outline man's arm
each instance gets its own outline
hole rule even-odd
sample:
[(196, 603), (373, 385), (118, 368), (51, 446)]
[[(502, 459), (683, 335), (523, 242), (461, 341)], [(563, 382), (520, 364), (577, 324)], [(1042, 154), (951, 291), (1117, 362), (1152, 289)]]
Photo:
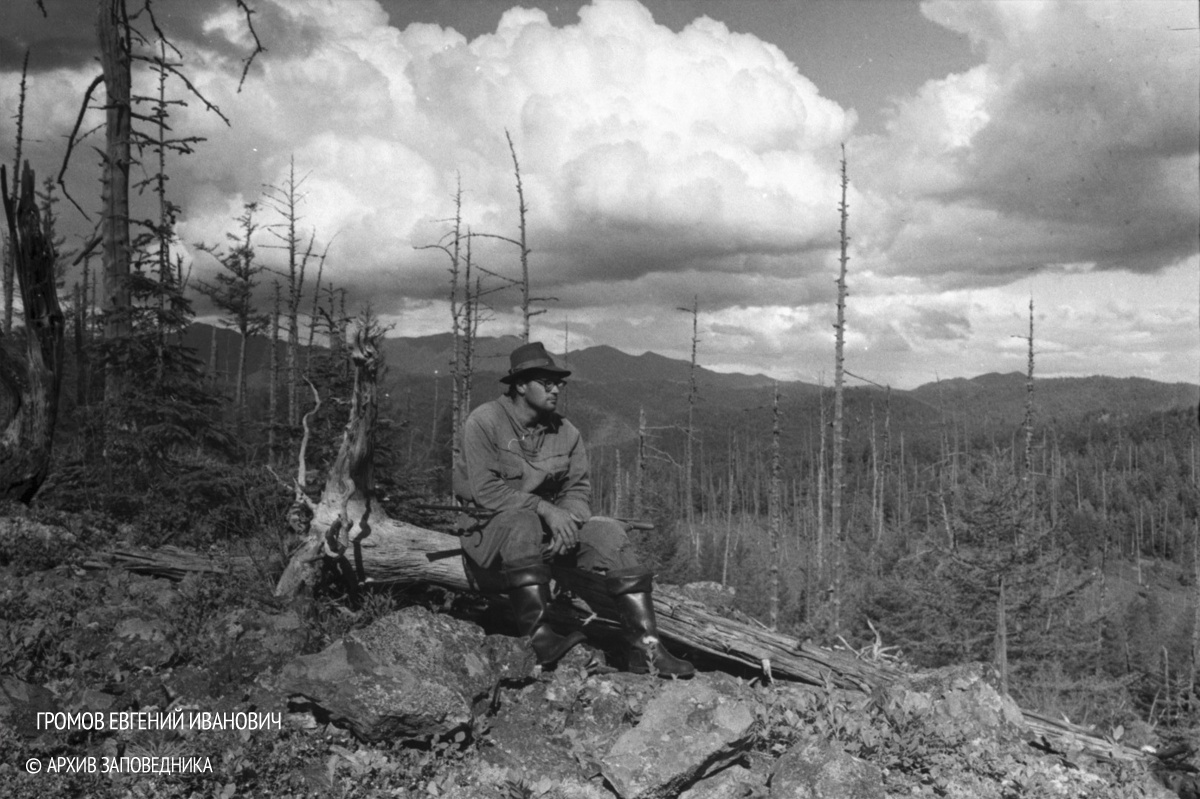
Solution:
[(590, 503), (591, 499), (590, 468), (585, 445), (579, 432), (572, 426), (572, 434), (567, 473), (555, 504), (567, 511), (582, 521), (586, 521), (591, 516)]

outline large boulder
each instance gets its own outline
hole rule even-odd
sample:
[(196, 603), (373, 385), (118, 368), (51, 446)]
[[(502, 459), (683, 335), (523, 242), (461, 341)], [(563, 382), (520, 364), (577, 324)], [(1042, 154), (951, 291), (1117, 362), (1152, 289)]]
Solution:
[(801, 742), (789, 749), (777, 761), (770, 777), (770, 799), (884, 799), (885, 794), (881, 772), (876, 766), (847, 753), (836, 743), (809, 739)]
[(603, 775), (623, 799), (664, 799), (678, 796), (681, 791), (705, 776), (741, 757), (751, 743), (755, 725), (755, 717), (750, 703), (741, 696), (737, 681), (724, 675), (712, 675), (702, 679), (668, 683), (646, 704), (636, 726), (619, 737), (599, 762)]
[(533, 673), (535, 662), (531, 650), (516, 638), (486, 635), (475, 625), (415, 607), (393, 613), (316, 654), (298, 657), (284, 667), (270, 687), (286, 695), (294, 708), (308, 711), (348, 728), (364, 740), (425, 739), (467, 726), (485, 705), (500, 680), (529, 678)]
[(1021, 709), (1011, 697), (998, 691), (989, 680), (986, 665), (971, 663), (910, 675), (887, 688), (888, 696), (894, 708), (904, 714), (925, 716), (944, 730), (961, 732), (967, 740), (990, 739), (1002, 743), (1023, 745), (1028, 733)]

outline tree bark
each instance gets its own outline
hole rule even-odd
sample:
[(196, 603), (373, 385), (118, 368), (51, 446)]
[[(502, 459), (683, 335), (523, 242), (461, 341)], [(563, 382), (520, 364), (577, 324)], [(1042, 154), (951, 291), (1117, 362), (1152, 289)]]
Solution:
[(831, 478), (831, 542), (833, 547), (832, 584), (832, 634), (841, 631), (846, 551), (846, 536), (842, 519), (842, 506), (845, 467), (843, 419), (844, 413), (844, 357), (845, 311), (847, 291), (846, 281), (849, 238), (847, 234), (848, 208), (846, 196), (848, 184), (846, 161), (843, 144), (843, 157), (841, 163), (840, 244), (839, 274), (836, 284), (837, 288), (833, 426)]
[(55, 256), (53, 245), (41, 223), (36, 203), (33, 172), (26, 162), (20, 181), (20, 188), (15, 205), (9, 193), (5, 170), (0, 166), (0, 179), (16, 277), (20, 288), (25, 324), (25, 351), (23, 357), (9, 351), (7, 340), (0, 343), (0, 381), (11, 396), (15, 413), (0, 439), (0, 497), (28, 503), (43, 483), (48, 473), (61, 379), (65, 322), (58, 300), (55, 281)]
[[(130, 331), (128, 313), (130, 298), (128, 281), (130, 268), (129, 179), (131, 160), (131, 57), (126, 12), (124, 0), (99, 0), (97, 27), (104, 82), (106, 90), (106, 146), (104, 158), (102, 235), (103, 275), (103, 311), (105, 315), (105, 337), (110, 340), (128, 335)], [(123, 393), (122, 375), (115, 369), (105, 369), (105, 398), (111, 402)]]

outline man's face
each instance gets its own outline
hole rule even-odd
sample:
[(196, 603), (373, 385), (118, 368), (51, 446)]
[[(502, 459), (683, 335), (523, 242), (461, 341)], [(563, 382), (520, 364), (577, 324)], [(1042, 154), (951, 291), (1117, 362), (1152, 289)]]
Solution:
[(541, 414), (549, 413), (556, 410), (560, 394), (565, 382), (553, 374), (536, 372), (527, 380), (518, 386), (519, 392), (529, 406)]

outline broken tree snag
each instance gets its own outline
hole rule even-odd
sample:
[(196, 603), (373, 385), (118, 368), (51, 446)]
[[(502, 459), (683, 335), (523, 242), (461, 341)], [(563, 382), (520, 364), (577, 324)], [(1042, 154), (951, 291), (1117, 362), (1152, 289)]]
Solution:
[[(377, 379), (382, 360), (378, 348), (379, 328), (367, 317), (359, 321), (349, 353), (355, 371), (349, 416), (338, 452), (318, 502), (309, 504), (312, 514), (308, 538), (293, 555), (276, 588), (276, 595), (292, 595), (306, 587), (314, 587), (323, 558), (342, 573), (352, 590), (362, 582), (418, 582), (423, 579), (404, 566), (397, 575), (386, 565), (394, 558), (396, 546), (405, 546), (404, 525), (393, 521), (372, 502), (373, 484), (373, 430), (377, 417)], [(306, 467), (301, 454), (297, 479), (298, 502), (305, 502), (303, 491)], [(446, 579), (465, 588), (466, 582), (459, 565), (457, 575), (449, 574)], [(452, 547), (457, 548), (457, 540), (448, 536)], [(382, 557), (375, 558), (377, 549), (383, 549)]]
[(11, 399), (14, 414), (0, 437), (0, 498), (29, 502), (43, 483), (48, 473), (61, 379), (65, 322), (57, 297), (54, 269), (56, 257), (52, 243), (47, 236), (36, 204), (34, 172), (25, 162), (15, 205), (9, 190), (6, 171), (0, 166), (0, 183), (16, 276), (19, 284), (25, 324), (23, 353), (19, 352), (19, 338), (14, 336), (0, 342), (0, 380)]

